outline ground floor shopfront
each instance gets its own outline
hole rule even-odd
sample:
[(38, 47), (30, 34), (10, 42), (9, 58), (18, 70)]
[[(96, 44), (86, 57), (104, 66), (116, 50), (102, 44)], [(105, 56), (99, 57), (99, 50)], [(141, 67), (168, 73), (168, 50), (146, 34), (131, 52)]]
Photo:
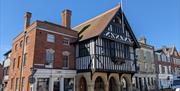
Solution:
[(132, 85), (131, 81), (132, 83), (131, 76), (132, 78), (131, 74), (126, 74), (110, 73), (96, 72), (94, 73), (86, 72), (84, 73), (78, 73), (76, 76), (76, 86), (75, 84), (76, 91), (132, 91)]
[(76, 71), (74, 70), (66, 70), (50, 69), (37, 69), (36, 73), (34, 74), (35, 82), (36, 83), (31, 84), (30, 87), (31, 90), (29, 91), (75, 91), (75, 79)]
[(173, 75), (171, 74), (158, 74), (158, 80), (159, 84), (158, 82), (159, 89), (162, 89), (171, 88), (173, 80)]
[(36, 83), (30, 84), (30, 90), (28, 91), (132, 91), (132, 76), (131, 74), (115, 73), (111, 73), (97, 72), (93, 73), (89, 72), (81, 73), (76, 73), (76, 71), (74, 70), (67, 70), (49, 69), (37, 69), (36, 73), (34, 74), (35, 82)]
[(133, 82), (133, 87), (135, 91), (150, 91), (156, 89), (156, 80), (155, 82), (156, 78), (156, 74), (135, 74), (133, 77), (132, 82), (133, 80), (132, 84)]

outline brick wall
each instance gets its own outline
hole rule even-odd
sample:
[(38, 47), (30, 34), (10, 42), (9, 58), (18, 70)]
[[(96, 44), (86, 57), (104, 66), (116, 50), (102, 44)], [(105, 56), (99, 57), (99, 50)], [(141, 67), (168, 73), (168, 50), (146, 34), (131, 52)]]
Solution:
[[(55, 50), (55, 59), (53, 64), (53, 68), (58, 68), (62, 69), (63, 68), (62, 53), (63, 51), (67, 51), (70, 53), (69, 58), (69, 69), (75, 69), (75, 50), (73, 44), (67, 45), (63, 45), (63, 42), (62, 42), (64, 38), (69, 38), (71, 43), (76, 41), (77, 33), (74, 31), (69, 29), (62, 26), (51, 23), (39, 21), (37, 21), (27, 28), (26, 37), (25, 35), (25, 31), (24, 31), (16, 37), (13, 41), (11, 59), (11, 63), (9, 73), (9, 78), (7, 86), (7, 91), (10, 91), (11, 87), (11, 83), (12, 79), (14, 79), (13, 88), (16, 89), (16, 78), (18, 78), (18, 91), (21, 87), (20, 80), (23, 76), (24, 80), (24, 91), (28, 91), (29, 84), (28, 82), (28, 78), (31, 74), (31, 69), (33, 66), (33, 64), (41, 64), (45, 65), (46, 59), (46, 49), (51, 48), (54, 50)], [(23, 60), (23, 46), (19, 46), (21, 45), (21, 41), (23, 41), (24, 45), (24, 53), (28, 54), (27, 55), (26, 65), (21, 65), (22, 64)], [(53, 43), (47, 42), (47, 34), (51, 34), (55, 35), (55, 42)], [(28, 42), (27, 44), (26, 44), (24, 39), (28, 36), (29, 37)], [(13, 65), (15, 62), (15, 66), (13, 69)], [(68, 35), (71, 37), (66, 36), (64, 35)], [(22, 73), (21, 70), (21, 66), (22, 66)], [(17, 47), (16, 49), (16, 45), (18, 45)], [(37, 29), (40, 28), (42, 29)]]

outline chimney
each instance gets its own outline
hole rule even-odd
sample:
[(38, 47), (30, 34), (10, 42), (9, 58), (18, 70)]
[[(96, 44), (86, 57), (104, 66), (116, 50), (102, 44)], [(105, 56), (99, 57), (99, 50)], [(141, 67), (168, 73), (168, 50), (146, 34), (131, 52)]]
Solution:
[(31, 13), (30, 12), (26, 12), (24, 15), (24, 32), (27, 28), (28, 27), (30, 26)]
[(61, 15), (62, 17), (62, 26), (69, 28), (71, 28), (71, 10), (65, 9), (65, 11), (64, 9)]
[(140, 38), (139, 41), (141, 43), (146, 44), (146, 38), (144, 36)]

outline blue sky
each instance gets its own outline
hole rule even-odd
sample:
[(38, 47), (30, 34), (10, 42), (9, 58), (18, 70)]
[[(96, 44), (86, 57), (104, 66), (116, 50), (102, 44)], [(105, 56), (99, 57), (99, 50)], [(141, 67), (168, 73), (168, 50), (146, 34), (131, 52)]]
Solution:
[[(24, 14), (27, 10), (28, 11), (32, 13), (32, 21), (39, 20), (44, 20), (52, 22), (59, 24), (61, 24), (61, 11), (64, 9), (68, 9), (72, 10), (72, 27), (77, 25), (103, 12), (116, 6), (120, 1), (121, 0), (0, 0), (0, 60), (4, 59), (3, 58), (3, 54), (11, 48), (13, 38), (18, 35), (23, 30)], [(123, 6), (125, 14), (126, 15), (131, 26), (137, 38), (144, 36), (147, 38), (149, 44), (153, 45), (157, 48), (159, 48), (163, 45), (171, 46), (175, 45), (176, 46), (178, 51), (180, 51), (180, 0), (124, 0), (123, 2)]]

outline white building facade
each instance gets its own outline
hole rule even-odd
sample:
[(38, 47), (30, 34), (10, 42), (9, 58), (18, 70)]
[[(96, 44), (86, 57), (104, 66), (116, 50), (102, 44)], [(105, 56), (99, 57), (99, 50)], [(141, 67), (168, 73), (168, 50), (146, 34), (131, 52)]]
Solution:
[(137, 61), (138, 72), (133, 76), (133, 85), (135, 90), (136, 88), (136, 91), (143, 91), (154, 90), (156, 88), (155, 83), (156, 78), (155, 69), (154, 54), (154, 47), (150, 45), (146, 44), (146, 39), (144, 37), (139, 40), (139, 45), (140, 43), (141, 48), (136, 49)]
[(35, 83), (34, 83), (30, 86), (32, 90), (33, 91), (75, 91), (75, 79), (76, 71), (74, 70), (68, 70), (52, 69), (37, 69), (33, 77), (35, 81)]

